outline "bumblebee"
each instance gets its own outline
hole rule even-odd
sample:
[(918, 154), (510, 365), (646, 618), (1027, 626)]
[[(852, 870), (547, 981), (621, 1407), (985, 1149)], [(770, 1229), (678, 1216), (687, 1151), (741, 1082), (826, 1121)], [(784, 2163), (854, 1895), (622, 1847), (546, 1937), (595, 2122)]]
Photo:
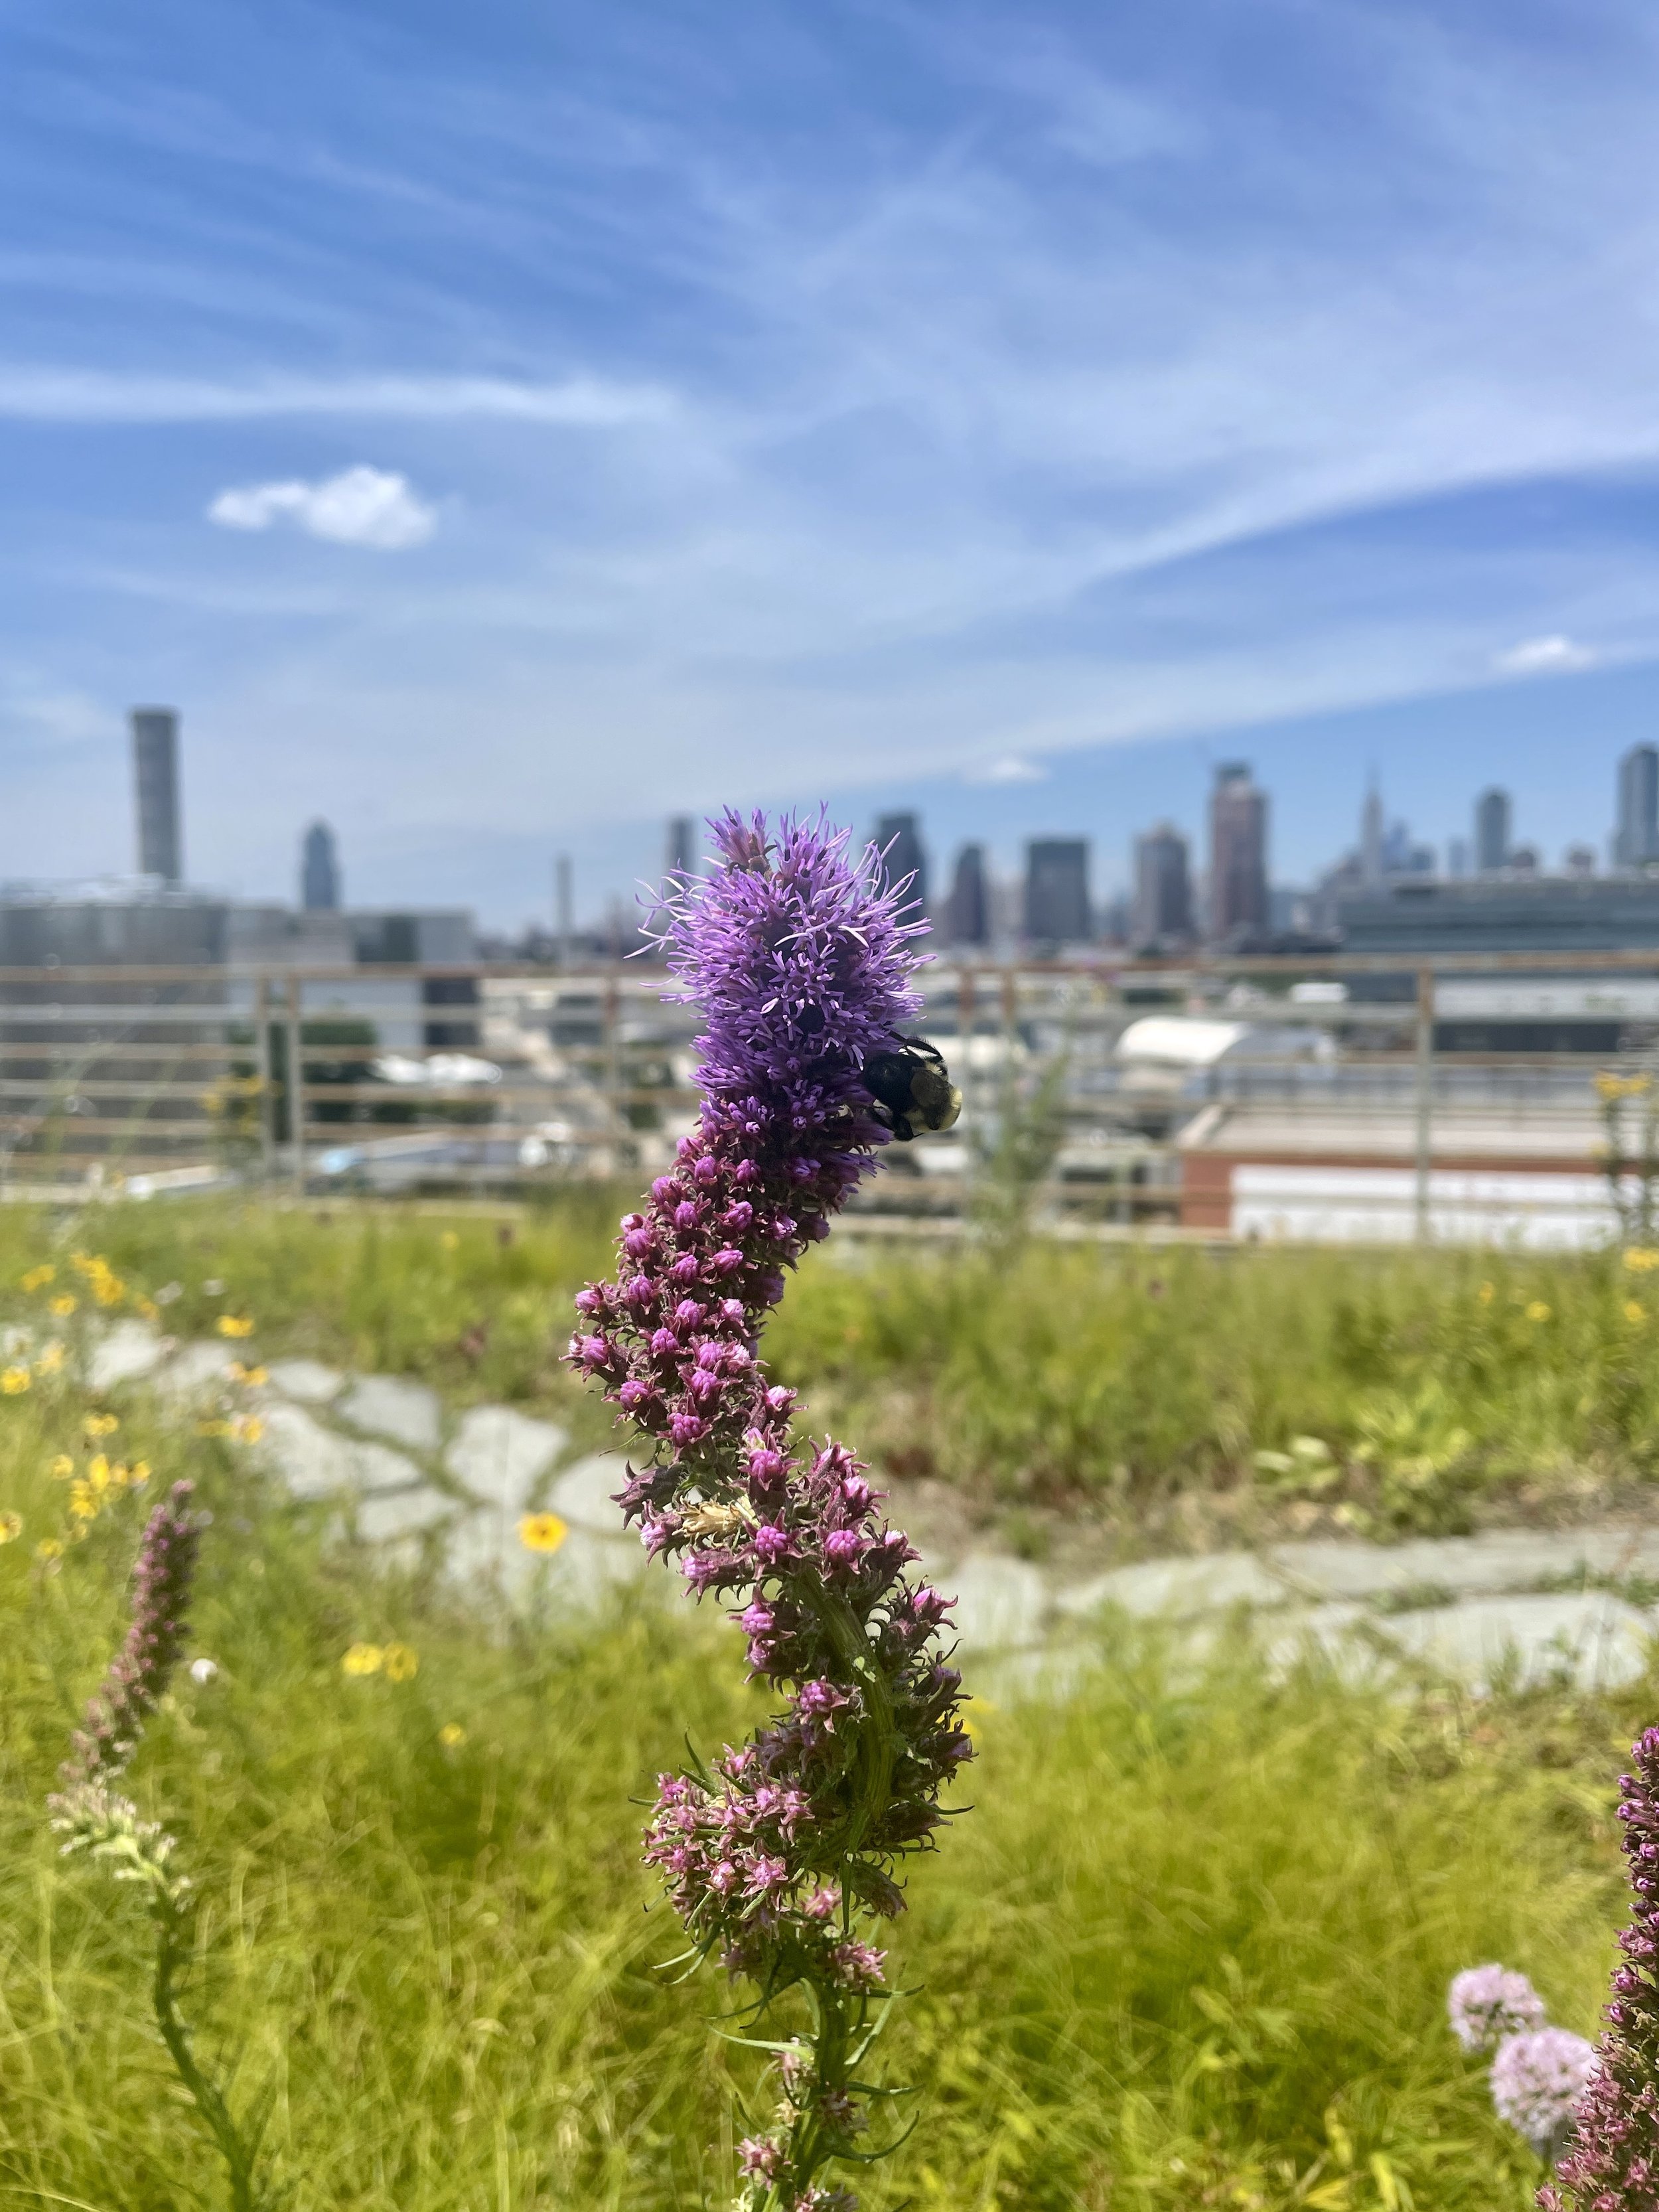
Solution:
[(860, 1078), (872, 1094), (876, 1118), (902, 1140), (950, 1129), (959, 1118), (963, 1103), (962, 1091), (951, 1084), (944, 1059), (934, 1046), (920, 1037), (902, 1038), (898, 1050), (873, 1054), (864, 1065)]

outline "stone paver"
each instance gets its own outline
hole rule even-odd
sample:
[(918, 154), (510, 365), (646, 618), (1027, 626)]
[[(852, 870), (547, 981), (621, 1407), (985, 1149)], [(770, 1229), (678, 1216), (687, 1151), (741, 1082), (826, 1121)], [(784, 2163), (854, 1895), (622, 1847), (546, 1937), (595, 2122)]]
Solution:
[(167, 1358), (172, 1344), (143, 1320), (129, 1318), (118, 1321), (93, 1344), (88, 1365), (88, 1387), (100, 1393), (125, 1382), (143, 1379), (155, 1373)]
[(1523, 1686), (1567, 1679), (1584, 1686), (1615, 1687), (1638, 1678), (1647, 1665), (1651, 1626), (1637, 1609), (1601, 1593), (1476, 1598), (1458, 1605), (1389, 1616), (1379, 1625), (1392, 1643), (1432, 1666), (1464, 1676), (1481, 1690), (1509, 1674)]
[(283, 1396), (306, 1404), (327, 1405), (336, 1399), (346, 1382), (343, 1372), (307, 1358), (295, 1358), (269, 1363), (267, 1371), (270, 1386)]
[[(583, 1459), (561, 1473), (549, 1490), (547, 1505), (573, 1526), (602, 1535), (621, 1537), (623, 1525), (614, 1497), (627, 1480), (626, 1459), (620, 1454), (599, 1453)], [(630, 1534), (627, 1540), (637, 1549), (637, 1538)]]
[(384, 1545), (417, 1536), (452, 1518), (457, 1510), (456, 1501), (428, 1486), (412, 1490), (379, 1492), (362, 1498), (356, 1505), (353, 1517), (357, 1537), (365, 1541)]
[(1111, 1603), (1138, 1617), (1185, 1619), (1241, 1605), (1278, 1606), (1286, 1601), (1285, 1583), (1267, 1571), (1252, 1553), (1231, 1553), (1198, 1558), (1152, 1561), (1110, 1571), (1059, 1593), (1054, 1601), (1058, 1613), (1082, 1619)]
[(471, 1495), (509, 1512), (520, 1511), (531, 1501), (537, 1482), (567, 1443), (566, 1432), (556, 1425), (528, 1417), (504, 1406), (485, 1406), (471, 1407), (462, 1415), (444, 1459), (449, 1471)]
[(963, 1559), (946, 1583), (946, 1594), (954, 1595), (954, 1617), (960, 1643), (965, 1650), (988, 1650), (1026, 1649), (1040, 1643), (1048, 1601), (1045, 1579), (1035, 1565), (1000, 1555), (981, 1553)]
[(367, 1375), (355, 1379), (335, 1410), (355, 1426), (418, 1450), (435, 1450), (441, 1437), (441, 1407), (436, 1393), (425, 1385), (398, 1377)]
[(405, 1456), (380, 1443), (349, 1439), (331, 1430), (301, 1407), (280, 1402), (270, 1405), (264, 1413), (264, 1431), (259, 1449), (276, 1468), (295, 1496), (308, 1500), (327, 1498), (346, 1491), (413, 1490), (422, 1480), (420, 1469)]
[(212, 1340), (190, 1341), (179, 1346), (155, 1373), (155, 1386), (162, 1395), (177, 1400), (198, 1396), (228, 1380), (231, 1367), (239, 1358), (238, 1350), (227, 1343)]
[(1639, 1563), (1644, 1549), (1638, 1534), (1604, 1529), (1553, 1531), (1495, 1531), (1472, 1537), (1410, 1540), (1390, 1547), (1334, 1540), (1277, 1546), (1266, 1555), (1269, 1565), (1295, 1589), (1326, 1597), (1382, 1597), (1418, 1589), (1442, 1589), (1457, 1592), (1515, 1590), (1584, 1569), (1609, 1573)]

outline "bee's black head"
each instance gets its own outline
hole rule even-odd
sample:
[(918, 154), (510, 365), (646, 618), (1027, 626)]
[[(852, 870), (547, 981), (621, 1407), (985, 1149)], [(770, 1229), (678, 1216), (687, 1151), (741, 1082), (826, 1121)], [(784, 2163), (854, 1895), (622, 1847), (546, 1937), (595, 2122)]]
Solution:
[(876, 1118), (902, 1140), (951, 1127), (961, 1114), (962, 1094), (951, 1083), (945, 1061), (937, 1048), (922, 1038), (904, 1038), (895, 1050), (872, 1054), (860, 1071), (861, 1079), (871, 1092)]

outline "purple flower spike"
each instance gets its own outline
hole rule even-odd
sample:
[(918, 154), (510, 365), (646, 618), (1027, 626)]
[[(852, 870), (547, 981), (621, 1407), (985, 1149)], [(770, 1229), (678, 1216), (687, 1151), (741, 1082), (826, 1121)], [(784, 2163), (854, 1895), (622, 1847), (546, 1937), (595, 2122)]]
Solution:
[(712, 824), (718, 855), (714, 874), (671, 885), (662, 938), (683, 998), (702, 1008), (701, 1121), (640, 1212), (623, 1218), (616, 1284), (590, 1286), (576, 1301), (583, 1320), (569, 1356), (632, 1420), (651, 1460), (621, 1497), (651, 1550), (674, 1558), (696, 1593), (727, 1593), (754, 1672), (784, 1688), (788, 1701), (768, 1729), (697, 1773), (664, 1779), (645, 1844), (697, 1948), (759, 1984), (766, 2002), (805, 1983), (822, 2027), (800, 2100), (788, 2085), (780, 2130), (742, 2144), (744, 2212), (853, 2204), (813, 2180), (854, 2132), (846, 2070), (884, 1990), (884, 1953), (859, 1937), (860, 1914), (896, 1915), (904, 1901), (893, 1869), (946, 1818), (939, 1795), (971, 1748), (957, 1720), (959, 1682), (938, 1660), (948, 1600), (906, 1577), (914, 1550), (878, 1518), (879, 1497), (842, 1446), (807, 1447), (792, 1431), (795, 1392), (769, 1378), (757, 1344), (786, 1279), (900, 1127), (872, 1091), (917, 1008), (915, 939), (926, 925), (902, 921), (903, 892), (848, 862), (846, 836), (818, 823), (727, 816)]
[(1649, 1729), (1632, 1747), (1633, 1773), (1622, 1777), (1619, 1817), (1625, 1829), (1622, 1842), (1635, 1899), (1630, 1927), (1619, 1938), (1624, 1963), (1615, 1970), (1604, 2031), (1594, 2054), (1594, 2069), (1577, 2101), (1576, 2126), (1559, 2163), (1559, 2185), (1540, 2191), (1539, 2203), (1550, 2212), (1646, 2212), (1659, 2203), (1659, 1729)]
[(112, 1782), (131, 1760), (146, 1721), (162, 1695), (183, 1645), (199, 1538), (198, 1528), (187, 1511), (193, 1486), (181, 1480), (154, 1510), (144, 1530), (134, 1571), (134, 1605), (128, 1636), (88, 1707), (82, 1728), (72, 1739), (71, 1755), (59, 1771), (64, 1791)]

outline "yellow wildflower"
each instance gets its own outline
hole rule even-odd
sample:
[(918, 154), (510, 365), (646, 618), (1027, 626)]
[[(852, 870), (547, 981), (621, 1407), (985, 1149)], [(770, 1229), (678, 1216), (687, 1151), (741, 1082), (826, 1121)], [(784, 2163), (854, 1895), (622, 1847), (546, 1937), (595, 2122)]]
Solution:
[(1624, 1252), (1623, 1263), (1626, 1270), (1634, 1273), (1650, 1272), (1659, 1267), (1659, 1248), (1630, 1247)]
[(216, 1324), (218, 1333), (224, 1337), (234, 1339), (243, 1339), (252, 1335), (254, 1323), (251, 1318), (226, 1314), (219, 1316)]
[(55, 1268), (47, 1263), (31, 1269), (21, 1278), (21, 1286), (25, 1292), (32, 1292), (52, 1282), (55, 1276)]
[(237, 1426), (237, 1432), (243, 1443), (252, 1445), (260, 1442), (265, 1431), (265, 1424), (262, 1419), (253, 1416), (243, 1418)]
[(0, 1393), (9, 1395), (21, 1395), (29, 1389), (32, 1377), (27, 1366), (12, 1365), (0, 1372)]
[(87, 1479), (94, 1490), (100, 1492), (108, 1487), (111, 1480), (111, 1464), (106, 1455), (100, 1453), (89, 1462), (87, 1472)]
[(109, 1413), (94, 1413), (86, 1417), (83, 1425), (84, 1432), (88, 1439), (94, 1439), (114, 1433), (119, 1427), (119, 1418)]
[(466, 1730), (459, 1723), (451, 1722), (445, 1724), (439, 1731), (439, 1741), (443, 1747), (449, 1750), (457, 1749), (466, 1741)]
[(1626, 1302), (1623, 1310), (1626, 1320), (1633, 1325), (1641, 1323), (1646, 1318), (1646, 1310), (1638, 1301), (1632, 1299)]
[(1484, 1281), (1480, 1287), (1479, 1295), (1480, 1302), (1484, 1305), (1490, 1305), (1495, 1295), (1495, 1285), (1490, 1281)]
[(142, 1486), (150, 1480), (151, 1470), (148, 1462), (140, 1459), (133, 1463), (129, 1471), (129, 1481), (134, 1486)]
[(73, 1474), (75, 1463), (69, 1455), (58, 1454), (51, 1461), (48, 1471), (54, 1480), (67, 1480)]
[(199, 1421), (197, 1425), (197, 1434), (205, 1437), (226, 1437), (234, 1434), (234, 1424), (222, 1419), (209, 1419)]
[(65, 1356), (64, 1348), (61, 1342), (54, 1341), (46, 1345), (36, 1363), (36, 1374), (41, 1376), (49, 1376), (58, 1372), (64, 1364)]
[(441, 1233), (439, 1241), (441, 1249), (447, 1252), (453, 1252), (459, 1248), (459, 1239), (458, 1233), (453, 1231), (446, 1231)]
[(125, 1285), (120, 1279), (107, 1275), (101, 1275), (93, 1279), (92, 1287), (94, 1297), (100, 1305), (108, 1306), (119, 1303), (125, 1293)]
[(1527, 1320), (1540, 1324), (1552, 1318), (1552, 1309), (1546, 1302), (1534, 1300), (1528, 1303), (1524, 1310)]
[(525, 1515), (518, 1522), (518, 1534), (521, 1544), (529, 1551), (547, 1554), (556, 1553), (562, 1544), (568, 1534), (567, 1524), (556, 1515), (550, 1512), (539, 1512)]
[(393, 1642), (384, 1648), (384, 1669), (389, 1680), (399, 1682), (412, 1679), (418, 1671), (420, 1657), (414, 1649), (402, 1643)]
[(61, 1540), (48, 1537), (40, 1540), (35, 1547), (35, 1558), (44, 1561), (51, 1561), (61, 1559), (64, 1548)]
[(151, 1298), (141, 1296), (135, 1300), (136, 1310), (145, 1320), (155, 1321), (159, 1317), (160, 1309)]
[(9, 1510), (0, 1513), (0, 1546), (15, 1541), (21, 1535), (24, 1525), (21, 1516), (15, 1511)]
[(56, 1317), (67, 1318), (77, 1310), (78, 1299), (71, 1293), (63, 1293), (53, 1297), (49, 1303), (49, 1310)]
[(233, 1361), (228, 1367), (228, 1373), (230, 1380), (252, 1387), (261, 1387), (269, 1381), (269, 1370), (262, 1365), (249, 1367), (240, 1361)]
[(89, 1483), (83, 1480), (74, 1482), (70, 1492), (69, 1511), (75, 1520), (85, 1522), (96, 1517), (100, 1509), (97, 1497)]
[(386, 1656), (381, 1647), (374, 1644), (358, 1643), (349, 1647), (343, 1655), (340, 1662), (342, 1670), (348, 1676), (362, 1677), (379, 1673)]

